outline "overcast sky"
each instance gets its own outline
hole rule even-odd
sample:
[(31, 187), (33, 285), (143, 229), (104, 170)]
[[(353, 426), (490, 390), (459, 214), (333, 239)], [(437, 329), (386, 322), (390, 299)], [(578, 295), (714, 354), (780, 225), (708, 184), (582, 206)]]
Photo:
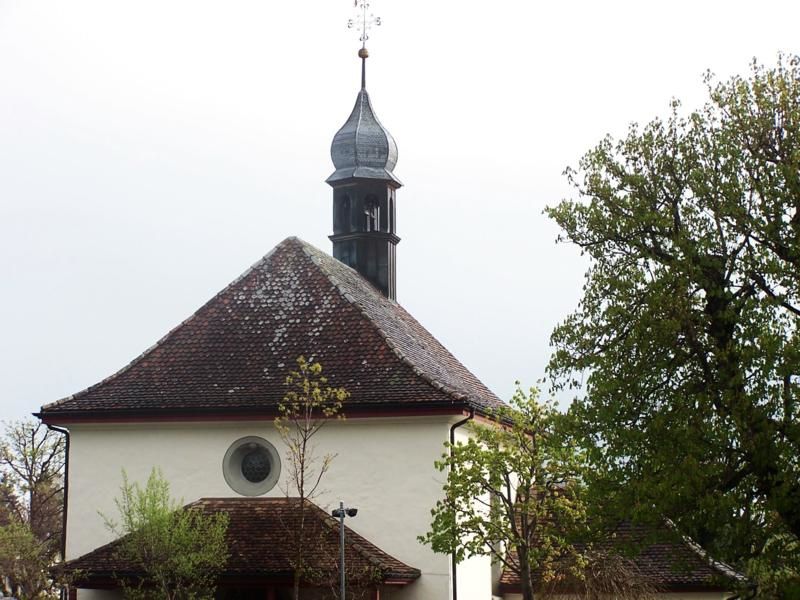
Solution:
[[(287, 236), (297, 235), (330, 253), (330, 140), (351, 110), (359, 83), (358, 40), (346, 27), (353, 0), (238, 1), (0, 0), (0, 419), (15, 419), (99, 381), (124, 366)], [(607, 133), (623, 135), (628, 123), (666, 114), (671, 96), (692, 108), (704, 100), (702, 73), (709, 68), (723, 77), (746, 72), (752, 56), (771, 63), (779, 50), (798, 52), (799, 1), (560, 2), (439, 0), (374, 0), (372, 8), (384, 21), (371, 35), (367, 82), (376, 112), (399, 144), (397, 174), (405, 184), (398, 194), (398, 300), (500, 396), (509, 397), (516, 378), (530, 385), (544, 374), (550, 330), (577, 304), (585, 265), (572, 247), (554, 244), (558, 231), (541, 210), (571, 193), (561, 172)]]

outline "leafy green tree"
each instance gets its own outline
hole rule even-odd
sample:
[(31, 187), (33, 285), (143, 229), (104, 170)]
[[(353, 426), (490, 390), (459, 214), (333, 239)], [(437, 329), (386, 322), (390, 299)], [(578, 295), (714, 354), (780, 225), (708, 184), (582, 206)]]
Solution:
[(758, 584), (758, 590), (761, 597), (785, 600), (800, 600), (800, 580), (797, 575), (800, 571), (800, 543), (797, 538), (788, 534), (777, 534), (769, 537), (760, 549), (759, 553), (746, 563), (746, 571)]
[(436, 552), (454, 554), (458, 563), (472, 556), (488, 556), (520, 579), (524, 600), (533, 600), (535, 591), (543, 595), (561, 591), (565, 583), (588, 599), (609, 594), (618, 599), (652, 597), (653, 586), (631, 562), (592, 550), (587, 512), (580, 483), (583, 462), (581, 455), (558, 431), (559, 416), (552, 404), (538, 402), (535, 389), (528, 394), (518, 389), (510, 406), (498, 409), (495, 423), (470, 422), (468, 441), (445, 445), (447, 450), (435, 467), (448, 473), (442, 496), (432, 511), (431, 531), (419, 538)]
[(307, 562), (305, 556), (306, 548), (314, 544), (314, 540), (309, 540), (305, 529), (306, 501), (311, 500), (319, 493), (321, 483), (336, 455), (319, 453), (313, 439), (331, 419), (343, 418), (342, 407), (349, 394), (344, 388), (330, 386), (326, 377), (322, 376), (323, 368), (319, 363), (310, 362), (301, 355), (297, 360), (297, 370), (290, 372), (286, 379), (287, 392), (278, 407), (279, 415), (274, 424), (287, 448), (288, 485), (285, 491), (289, 495), (293, 494), (298, 503), (300, 517), (298, 526), (293, 526), (289, 533), (293, 549), (293, 599), (300, 599), (300, 583), (313, 577), (312, 568)]
[(137, 483), (130, 483), (124, 471), (120, 497), (115, 500), (119, 515), (119, 523), (104, 516), (108, 528), (121, 538), (118, 550), (119, 557), (138, 571), (138, 576), (120, 578), (119, 582), (126, 598), (138, 600), (197, 600), (213, 598), (218, 577), (227, 562), (228, 550), (225, 536), (229, 519), (226, 513), (206, 514), (193, 508), (181, 508), (182, 502), (177, 502), (171, 498), (168, 484), (158, 468), (153, 468), (144, 489)]
[(23, 600), (31, 600), (52, 597), (55, 591), (56, 584), (47, 571), (60, 558), (62, 535), (63, 497), (64, 439), (62, 435), (49, 430), (41, 422), (29, 420), (6, 424), (0, 446), (0, 589), (6, 595), (17, 596)]
[[(579, 169), (566, 172), (579, 197), (546, 210), (564, 231), (561, 240), (577, 245), (590, 260), (579, 308), (554, 330), (555, 351), (548, 369), (557, 387), (584, 387), (584, 394), (574, 402), (570, 413), (599, 475), (592, 484), (599, 498), (642, 517), (667, 515), (714, 554), (742, 566), (761, 554), (769, 539), (797, 539), (800, 534), (800, 431), (798, 400), (800, 381), (800, 68), (798, 58), (781, 56), (772, 69), (754, 62), (749, 76), (721, 82), (707, 75), (709, 100), (701, 109), (685, 115), (675, 100), (669, 117), (631, 128), (622, 140), (607, 137), (581, 159)], [(797, 563), (790, 556), (769, 554), (778, 567)], [(797, 544), (783, 544), (785, 553), (796, 553)]]
[(47, 545), (37, 538), (26, 523), (12, 522), (0, 527), (0, 577), (6, 580), (2, 585), (4, 595), (15, 596), (23, 600), (42, 600), (55, 597), (53, 581), (48, 572), (48, 568), (53, 565), (53, 557)]

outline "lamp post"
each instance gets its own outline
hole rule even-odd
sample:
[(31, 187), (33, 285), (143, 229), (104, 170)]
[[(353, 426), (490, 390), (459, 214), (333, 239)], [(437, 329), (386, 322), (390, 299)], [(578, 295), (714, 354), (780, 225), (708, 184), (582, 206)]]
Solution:
[(358, 508), (346, 508), (341, 501), (339, 508), (335, 509), (331, 512), (332, 516), (339, 519), (340, 523), (340, 600), (345, 600), (346, 579), (345, 578), (345, 528), (344, 523), (345, 517), (355, 517), (358, 511)]

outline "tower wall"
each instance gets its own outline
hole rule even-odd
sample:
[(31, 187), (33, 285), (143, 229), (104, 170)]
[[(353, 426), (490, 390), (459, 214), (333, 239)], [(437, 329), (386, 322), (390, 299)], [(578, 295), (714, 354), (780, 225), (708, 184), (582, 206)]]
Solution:
[(396, 246), (399, 240), (396, 234), (396, 187), (379, 180), (355, 180), (335, 185), (333, 192), (333, 235), (329, 236), (333, 244), (333, 256), (356, 270), (389, 298), (396, 299)]

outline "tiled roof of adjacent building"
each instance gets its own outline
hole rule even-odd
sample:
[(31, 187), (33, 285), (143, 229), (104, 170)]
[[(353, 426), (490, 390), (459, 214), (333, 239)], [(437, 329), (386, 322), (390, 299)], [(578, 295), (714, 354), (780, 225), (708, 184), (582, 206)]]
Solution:
[(285, 378), (300, 355), (321, 363), (331, 385), (344, 387), (351, 393), (344, 412), (420, 409), (471, 409), (487, 413), (502, 402), (489, 390), (400, 305), (384, 296), (352, 269), (298, 238), (288, 238), (191, 316), (122, 370), (82, 392), (42, 407), (40, 415), (47, 422), (82, 418), (109, 419), (148, 415), (255, 412), (269, 414), (285, 394)]
[[(696, 544), (687, 538), (683, 538), (668, 527), (661, 529), (622, 522), (597, 547), (603, 552), (616, 552), (631, 559), (641, 575), (659, 590), (664, 592), (695, 590), (720, 591), (730, 590), (746, 581), (744, 577), (726, 564), (712, 559)], [(517, 575), (507, 568), (501, 574), (500, 585), (505, 592), (512, 592), (520, 589), (520, 581)]]
[[(229, 556), (220, 580), (267, 579), (292, 578), (293, 547), (288, 541), (297, 529), (300, 517), (300, 507), (298, 498), (206, 498), (187, 505), (184, 509), (198, 509), (207, 514), (226, 512), (230, 518), (226, 534)], [(354, 581), (361, 577), (371, 582), (411, 583), (420, 576), (420, 571), (391, 556), (358, 534), (346, 527), (346, 546), (345, 555), (348, 578)], [(311, 502), (306, 501), (304, 558), (314, 571), (320, 573), (320, 585), (338, 574), (339, 541), (339, 523)], [(63, 565), (58, 569), (77, 577), (77, 587), (91, 587), (119, 577), (136, 574), (139, 569), (120, 556), (120, 540), (115, 540)]]

